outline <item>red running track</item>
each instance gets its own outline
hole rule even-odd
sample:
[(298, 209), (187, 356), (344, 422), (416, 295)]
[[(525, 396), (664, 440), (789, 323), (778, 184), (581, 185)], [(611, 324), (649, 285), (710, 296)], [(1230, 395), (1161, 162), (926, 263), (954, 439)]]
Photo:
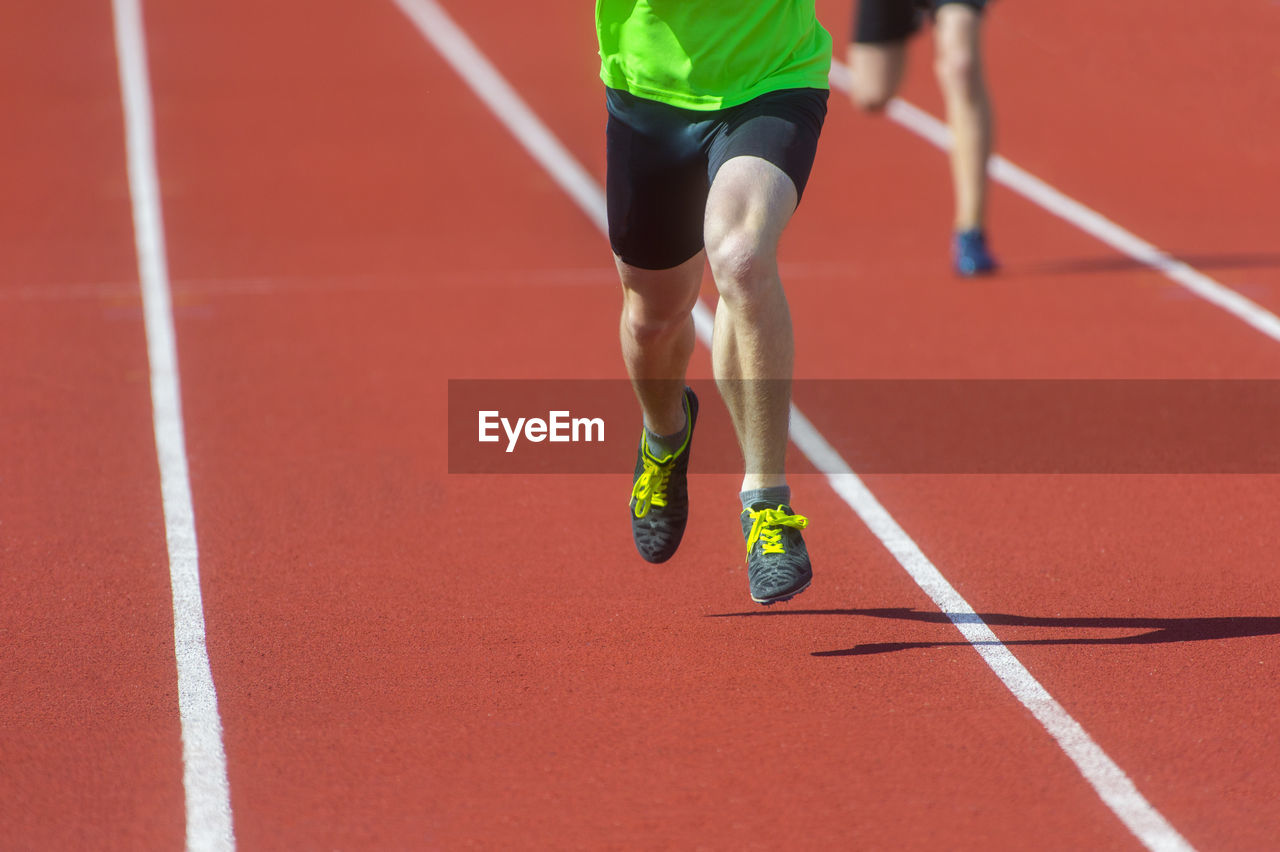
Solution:
[(0, 9), (0, 99), (6, 119), (0, 138), (0, 259), (0, 610), (0, 797), (4, 802), (0, 845), (13, 849), (172, 848), (182, 843), (184, 815), (173, 626), (136, 267), (109, 6), (83, 3), (75, 16), (55, 4), (17, 1)]
[[(390, 3), (231, 2), (211, 8), (149, 3), (145, 9), (210, 657), (219, 694), (236, 839), (241, 848), (643, 847), (1141, 849), (1056, 745), (823, 480), (796, 457), (796, 504), (811, 520), (817, 580), (801, 599), (766, 611), (748, 604), (732, 475), (694, 476), (692, 524), (679, 556), (663, 567), (639, 562), (622, 521), (626, 476), (449, 476), (444, 445), (448, 378), (618, 378), (616, 284), (604, 239)], [(183, 842), (182, 775), (168, 589), (109, 12), (87, 4), (75, 20), (30, 2), (9, 7), (5, 105), (31, 119), (0, 141), (9, 194), (0, 285), (6, 461), (0, 471), (3, 573), (5, 834), (16, 848), (171, 848)], [(1266, 850), (1280, 834), (1274, 546), (1278, 481), (1264, 476), (877, 476), (867, 482), (936, 566), (1196, 849)], [(993, 234), (1007, 273), (985, 282), (955, 282), (944, 266), (949, 187), (942, 156), (895, 124), (855, 115), (834, 99), (814, 177), (783, 250), (802, 377), (1235, 378), (1280, 376), (1280, 345), (1002, 189), (993, 198)], [(992, 9), (988, 45), (1004, 155), (1270, 309), (1280, 309), (1273, 202), (1274, 64), (1255, 42), (1276, 13), (1242, 0), (1212, 18), (1146, 1), (1121, 9), (1093, 0), (1064, 12), (1002, 2)], [(603, 174), (602, 113), (589, 11), (559, 0), (533, 5), (449, 2), (449, 11), (593, 175)], [(834, 408), (798, 388), (797, 403), (839, 450), (856, 447)], [(918, 42), (905, 96), (936, 111), (925, 40)], [(848, 10), (820, 1), (829, 29), (846, 32)]]

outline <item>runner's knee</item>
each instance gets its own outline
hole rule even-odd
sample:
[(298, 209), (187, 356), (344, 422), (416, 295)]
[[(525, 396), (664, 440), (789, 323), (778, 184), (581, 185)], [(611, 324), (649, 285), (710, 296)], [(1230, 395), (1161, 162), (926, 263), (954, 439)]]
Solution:
[(628, 337), (642, 346), (660, 341), (681, 330), (690, 317), (688, 311), (681, 313), (669, 311), (661, 312), (648, 310), (639, 300), (626, 302), (623, 314), (623, 319)]
[(940, 85), (948, 94), (972, 98), (977, 94), (980, 84), (980, 65), (976, 53), (966, 47), (954, 47), (939, 51), (934, 64), (934, 70)]
[(948, 95), (974, 98), (980, 94), (981, 80), (980, 32), (981, 20), (980, 13), (968, 5), (956, 3), (942, 6), (937, 15), (937, 32), (934, 68), (939, 84)]
[(850, 96), (855, 107), (863, 111), (875, 113), (883, 111), (894, 94), (888, 85), (880, 85), (876, 82), (868, 82), (855, 78), (850, 85)]
[(622, 322), (627, 335), (641, 345), (654, 343), (681, 331), (688, 322), (698, 294), (698, 286), (691, 273), (688, 281), (683, 280), (684, 276), (674, 276), (656, 286), (650, 281), (644, 281), (644, 292), (627, 286), (624, 277)]
[(848, 55), (850, 73), (849, 94), (855, 107), (868, 112), (878, 112), (884, 109), (895, 94), (903, 75), (906, 54), (905, 41), (882, 44), (855, 44), (851, 46)]
[(747, 304), (772, 281), (776, 272), (775, 247), (769, 244), (759, 232), (747, 226), (737, 225), (707, 234), (707, 253), (713, 275), (721, 297), (731, 304)]

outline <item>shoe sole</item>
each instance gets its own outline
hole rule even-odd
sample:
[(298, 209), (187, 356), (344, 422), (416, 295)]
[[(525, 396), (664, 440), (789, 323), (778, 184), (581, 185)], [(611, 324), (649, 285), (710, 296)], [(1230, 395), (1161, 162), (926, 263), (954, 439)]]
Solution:
[(980, 264), (963, 261), (955, 261), (953, 264), (953, 271), (956, 276), (968, 278), (985, 276), (995, 274), (1000, 267), (998, 262), (993, 260), (989, 263), (985, 264)]
[(775, 597), (763, 599), (757, 598), (754, 594), (751, 596), (753, 601), (764, 606), (769, 606), (773, 604), (787, 601), (806, 590), (811, 585), (811, 580), (805, 582), (804, 585), (796, 589)]

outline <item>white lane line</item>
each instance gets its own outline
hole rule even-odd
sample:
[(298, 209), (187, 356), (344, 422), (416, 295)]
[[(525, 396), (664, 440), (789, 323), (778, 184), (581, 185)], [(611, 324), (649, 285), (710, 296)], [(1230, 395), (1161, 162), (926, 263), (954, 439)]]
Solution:
[(474, 92), (496, 115), (510, 117), (504, 119), (525, 147), (597, 225), (606, 220), (605, 201), (590, 174), (571, 156), (565, 156), (561, 143), (538, 118), (499, 72), (485, 60), (465, 34), (435, 2), (420, 3), (409, 0), (393, 0), (405, 15), (410, 18), (420, 32), (453, 67), (470, 69), (468, 80)]
[(194, 516), (182, 419), (176, 347), (153, 132), (153, 113), (140, 0), (113, 0), (116, 46), (125, 122), (128, 168), (150, 372), (154, 427), (167, 541), (173, 603), (180, 720), (182, 733), (186, 816), (186, 849), (196, 852), (224, 852), (234, 849), (227, 769), (215, 689), (207, 651)]
[(801, 413), (792, 407), (791, 437), (808, 459), (825, 474), (830, 484), (971, 644), (1011, 692), (1030, 711), (1065, 752), (1111, 810), (1147, 848), (1156, 852), (1186, 852), (1193, 848), (1141, 794), (1125, 773), (1031, 674), (947, 580), (835, 450)]
[[(1148, 802), (1124, 773), (1009, 651), (876, 499), (838, 453), (793, 404), (791, 411), (792, 439), (815, 467), (826, 475), (831, 485), (975, 648), (997, 676), (1047, 730), (1122, 823), (1152, 852), (1189, 852), (1192, 848)], [(608, 231), (602, 190), (507, 83), (471, 40), (454, 24), (434, 0), (393, 0), (470, 86), (490, 106), (514, 99), (521, 105), (510, 113), (494, 109), (496, 116), (552, 175), (584, 175), (590, 203), (579, 205), (603, 233)], [(694, 315), (698, 338), (710, 345), (712, 314), (701, 301), (695, 306)], [(501, 97), (487, 96), (482, 87), (501, 80)], [(575, 200), (581, 197), (584, 186), (564, 187)], [(525, 140), (537, 140), (537, 148)]]
[[(989, 161), (989, 177), (1132, 259), (1159, 272), (1201, 298), (1236, 317), (1272, 339), (1280, 341), (1280, 318), (1263, 307), (1174, 257), (1000, 156), (994, 154)], [(951, 132), (944, 123), (923, 110), (900, 98), (893, 98), (885, 111), (889, 118), (945, 151), (951, 148)], [(834, 60), (829, 77), (833, 86), (848, 92), (851, 78), (848, 67)]]

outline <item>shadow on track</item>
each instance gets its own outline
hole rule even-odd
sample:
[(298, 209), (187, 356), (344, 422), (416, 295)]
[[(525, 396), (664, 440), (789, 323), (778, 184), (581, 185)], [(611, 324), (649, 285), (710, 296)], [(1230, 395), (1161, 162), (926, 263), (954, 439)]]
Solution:
[[(989, 626), (1083, 629), (1140, 630), (1145, 632), (1115, 637), (1057, 637), (1003, 640), (1005, 646), (1029, 645), (1141, 645), (1216, 640), (1280, 634), (1280, 617), (1110, 618), (1035, 617), (981, 612), (978, 617)], [(953, 620), (946, 613), (920, 611), (908, 608), (795, 610), (714, 614), (706, 617), (717, 618), (800, 616), (843, 616), (891, 619), (949, 626)], [(919, 648), (935, 648), (970, 645), (968, 641), (934, 641), (926, 642), (869, 643), (846, 649), (813, 652), (812, 656), (827, 657), (870, 655)], [(964, 621), (966, 616), (957, 614), (956, 621)]]

